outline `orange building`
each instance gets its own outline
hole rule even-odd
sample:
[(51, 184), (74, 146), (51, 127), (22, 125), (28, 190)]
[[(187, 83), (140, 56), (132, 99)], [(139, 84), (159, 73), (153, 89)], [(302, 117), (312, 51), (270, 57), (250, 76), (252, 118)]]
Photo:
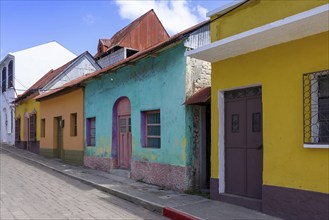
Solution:
[(84, 128), (83, 124), (84, 104), (83, 90), (82, 88), (63, 94), (54, 96), (52, 95), (47, 96), (41, 95), (36, 98), (40, 103), (40, 117), (41, 121), (40, 144), (40, 154), (49, 157), (57, 157), (70, 163), (82, 165), (83, 164), (84, 146)]

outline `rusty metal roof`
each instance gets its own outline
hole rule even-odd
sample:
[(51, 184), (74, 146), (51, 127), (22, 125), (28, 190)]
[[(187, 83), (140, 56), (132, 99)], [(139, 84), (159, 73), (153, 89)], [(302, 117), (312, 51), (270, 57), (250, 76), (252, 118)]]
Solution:
[(58, 93), (65, 93), (66, 91), (70, 91), (74, 88), (81, 86), (89, 80), (97, 78), (110, 71), (113, 71), (123, 66), (129, 65), (129, 63), (134, 63), (139, 60), (156, 53), (173, 45), (176, 43), (180, 42), (188, 37), (188, 34), (205, 25), (209, 24), (211, 20), (207, 20), (185, 30), (171, 37), (167, 40), (159, 43), (143, 51), (141, 51), (129, 57), (110, 66), (81, 77), (71, 81), (56, 89), (42, 94), (36, 97), (36, 101), (40, 101), (59, 95)]
[(211, 87), (208, 87), (201, 89), (186, 100), (184, 104), (187, 105), (205, 105), (205, 104), (210, 102), (211, 96)]
[(106, 51), (100, 54), (99, 55), (99, 51), (95, 56), (95, 58), (101, 57), (106, 55), (112, 48), (117, 47), (126, 47), (141, 51), (149, 47), (166, 40), (169, 38), (169, 35), (158, 18), (156, 14), (152, 9), (132, 22), (128, 25), (113, 35), (111, 39), (100, 39), (99, 44), (106, 47)]

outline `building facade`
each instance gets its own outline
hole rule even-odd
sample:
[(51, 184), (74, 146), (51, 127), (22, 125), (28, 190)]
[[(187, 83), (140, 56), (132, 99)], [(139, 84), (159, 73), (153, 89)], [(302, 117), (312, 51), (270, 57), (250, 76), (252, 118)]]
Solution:
[[(206, 146), (201, 149), (198, 140), (201, 139), (200, 120), (196, 120), (201, 113), (193, 110), (201, 108), (187, 105), (188, 98), (201, 89), (210, 86), (210, 63), (184, 56), (187, 49), (188, 36), (192, 35), (197, 27), (210, 24), (206, 22), (182, 32), (154, 46), (139, 52), (110, 66), (95, 72), (87, 76), (80, 77), (54, 90), (43, 94), (37, 97), (41, 104), (48, 102), (48, 97), (55, 97), (51, 100), (66, 96), (82, 88), (84, 100), (82, 109), (84, 117), (84, 165), (94, 169), (98, 169), (114, 173), (124, 173), (134, 179), (181, 191), (195, 187), (193, 186), (207, 188), (207, 166), (210, 171), (210, 161), (206, 159)], [(68, 115), (75, 113), (71, 110), (66, 115), (61, 130), (69, 132)], [(63, 135), (63, 143), (69, 142), (69, 135)], [(52, 114), (53, 118), (63, 114), (66, 109), (61, 109), (56, 116)], [(52, 119), (45, 119), (50, 122), (49, 126), (52, 127)], [(47, 145), (45, 138), (41, 143)], [(196, 163), (193, 158), (199, 158)], [(41, 112), (46, 108), (42, 107)], [(72, 100), (75, 96), (70, 96)], [(200, 175), (195, 175), (196, 171)], [(70, 101), (61, 101), (65, 103)], [(198, 148), (194, 147), (198, 144)], [(57, 147), (49, 147), (53, 149)]]
[[(103, 76), (98, 80), (92, 81), (85, 86), (85, 101), (84, 105), (86, 134), (85, 141), (85, 166), (110, 171), (114, 169), (124, 169), (130, 172), (131, 178), (177, 190), (185, 190), (190, 188), (192, 179), (193, 137), (193, 107), (184, 105), (187, 95), (187, 90), (192, 88), (192, 84), (196, 84), (197, 79), (188, 81), (187, 76), (192, 77), (186, 72), (189, 64), (184, 54), (186, 49), (181, 42), (180, 44), (159, 53), (157, 57), (150, 57), (139, 60), (134, 66), (126, 65), (117, 69), (112, 73)], [(205, 65), (206, 69), (205, 75), (210, 76), (210, 66)], [(202, 69), (202, 61), (193, 67)], [(211, 85), (209, 77), (205, 86)]]
[(212, 120), (216, 123), (212, 123), (211, 184), (211, 198), (217, 199), (260, 210), (272, 215), (288, 219), (327, 219), (329, 203), (329, 150), (328, 71), (329, 66), (328, 7), (327, 1), (309, 1), (305, 2), (281, 1), (254, 1), (238, 1), (210, 13), (212, 43), (187, 53), (188, 56), (212, 62)]
[(84, 111), (83, 98), (84, 100), (83, 89), (79, 89), (59, 96), (50, 96), (43, 98), (41, 94), (37, 99), (40, 104), (40, 155), (48, 157), (56, 157), (62, 159), (62, 160), (72, 164), (83, 165), (84, 147), (84, 134), (83, 117)]

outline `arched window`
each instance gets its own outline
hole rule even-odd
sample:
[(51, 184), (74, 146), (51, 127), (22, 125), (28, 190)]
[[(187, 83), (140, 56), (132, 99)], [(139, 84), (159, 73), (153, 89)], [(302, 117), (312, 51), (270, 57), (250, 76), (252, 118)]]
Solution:
[(6, 68), (5, 66), (2, 70), (2, 76), (1, 80), (2, 80), (1, 86), (2, 88), (2, 92), (5, 92), (6, 90), (6, 86), (7, 82), (6, 84), (7, 80)]
[(10, 61), (8, 67), (8, 88), (12, 88), (13, 86), (13, 61)]

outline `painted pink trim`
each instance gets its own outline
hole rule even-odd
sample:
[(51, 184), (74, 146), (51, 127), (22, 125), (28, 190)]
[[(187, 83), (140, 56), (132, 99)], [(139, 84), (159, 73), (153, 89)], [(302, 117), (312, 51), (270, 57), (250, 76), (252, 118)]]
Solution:
[(163, 208), (163, 216), (164, 216), (173, 220), (200, 220), (202, 219), (195, 216), (191, 215), (187, 213), (173, 208), (168, 207), (164, 207), (166, 208)]

